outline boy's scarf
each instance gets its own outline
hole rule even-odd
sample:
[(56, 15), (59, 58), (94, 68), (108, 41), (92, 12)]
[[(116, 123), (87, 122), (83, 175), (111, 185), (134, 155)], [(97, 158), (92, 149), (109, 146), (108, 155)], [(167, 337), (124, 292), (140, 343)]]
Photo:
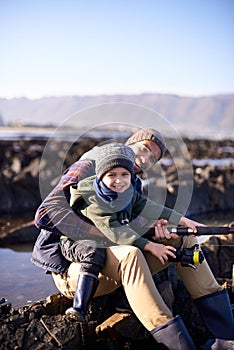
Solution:
[(132, 184), (127, 190), (122, 193), (118, 193), (106, 187), (105, 184), (96, 177), (93, 183), (94, 189), (98, 197), (106, 204), (107, 204), (111, 211), (116, 212), (124, 210), (128, 210), (127, 209), (131, 201), (134, 191), (134, 187), (135, 181), (133, 178), (132, 183)]

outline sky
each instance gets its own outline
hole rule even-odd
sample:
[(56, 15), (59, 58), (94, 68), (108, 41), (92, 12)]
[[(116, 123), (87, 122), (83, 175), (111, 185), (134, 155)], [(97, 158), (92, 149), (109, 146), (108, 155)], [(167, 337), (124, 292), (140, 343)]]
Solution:
[(120, 0), (116, 1), (102, 0), (0, 0), (0, 98), (26, 97), (32, 99), (50, 96), (98, 95), (156, 93), (175, 94), (185, 96), (198, 96), (234, 93), (234, 0)]

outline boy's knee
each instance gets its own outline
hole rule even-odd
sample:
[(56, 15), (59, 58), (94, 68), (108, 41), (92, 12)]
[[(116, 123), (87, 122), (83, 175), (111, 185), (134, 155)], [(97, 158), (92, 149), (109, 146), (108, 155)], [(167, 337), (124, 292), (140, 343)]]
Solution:
[(96, 249), (93, 253), (93, 259), (100, 267), (104, 267), (106, 259), (106, 253), (105, 249)]
[(90, 248), (88, 252), (86, 252), (86, 256), (84, 257), (82, 261), (82, 265), (81, 269), (84, 271), (97, 275), (104, 266), (105, 265), (106, 257), (106, 250), (101, 248), (93, 249)]

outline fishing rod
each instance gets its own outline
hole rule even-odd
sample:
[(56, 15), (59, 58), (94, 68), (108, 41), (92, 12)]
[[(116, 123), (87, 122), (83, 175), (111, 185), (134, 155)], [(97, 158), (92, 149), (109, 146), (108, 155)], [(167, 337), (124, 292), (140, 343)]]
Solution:
[(184, 227), (179, 227), (169, 228), (170, 233), (175, 233), (179, 235), (194, 235), (198, 236), (203, 235), (216, 235), (231, 234), (229, 233), (234, 234), (234, 227), (224, 226), (196, 226), (196, 231), (195, 233), (192, 229)]
[[(234, 234), (234, 227), (228, 226), (196, 226), (196, 232), (194, 232), (191, 228), (183, 227), (167, 227), (167, 228), (170, 233), (174, 233), (181, 236), (186, 235), (193, 235), (197, 236), (204, 235), (210, 236), (211, 235), (215, 235)], [(147, 229), (145, 228), (138, 228), (137, 231), (139, 234), (148, 236), (149, 237), (155, 236), (155, 227), (151, 227)]]

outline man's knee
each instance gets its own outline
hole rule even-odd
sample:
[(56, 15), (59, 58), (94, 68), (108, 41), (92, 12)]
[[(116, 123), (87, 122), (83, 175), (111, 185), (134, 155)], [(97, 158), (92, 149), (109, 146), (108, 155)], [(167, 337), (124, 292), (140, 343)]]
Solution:
[(189, 248), (196, 244), (198, 244), (198, 242), (197, 237), (195, 237), (191, 235), (188, 235), (183, 237), (183, 241), (182, 248)]
[(132, 246), (128, 246), (128, 248), (126, 251), (126, 253), (123, 259), (122, 258), (122, 263), (124, 263), (130, 266), (130, 265), (137, 264), (137, 265), (141, 264), (143, 260), (145, 260), (144, 256), (142, 252), (139, 248)]

